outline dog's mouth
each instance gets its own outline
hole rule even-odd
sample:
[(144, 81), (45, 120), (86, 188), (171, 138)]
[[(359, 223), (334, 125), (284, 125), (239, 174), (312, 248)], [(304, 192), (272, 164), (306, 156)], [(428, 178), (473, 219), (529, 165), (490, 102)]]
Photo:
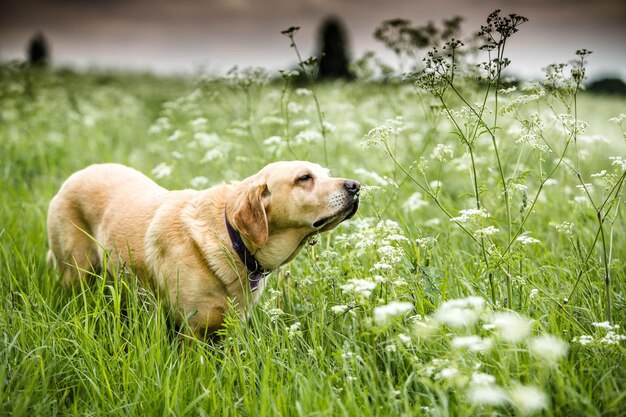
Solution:
[(340, 223), (353, 217), (357, 211), (359, 206), (359, 199), (358, 195), (355, 195), (353, 201), (336, 213), (330, 216), (325, 217), (320, 219), (313, 223), (313, 227), (322, 231), (326, 231), (331, 229), (335, 227)]

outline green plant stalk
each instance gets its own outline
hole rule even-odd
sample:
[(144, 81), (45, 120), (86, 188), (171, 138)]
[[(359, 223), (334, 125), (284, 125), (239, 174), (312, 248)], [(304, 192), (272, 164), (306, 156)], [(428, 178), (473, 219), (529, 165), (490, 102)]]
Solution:
[[(387, 143), (383, 141), (385, 146), (385, 150), (392, 160), (405, 175), (432, 199), (441, 211), (450, 219), (453, 217), (445, 207), (441, 203), (436, 195), (432, 191), (425, 187), (406, 170), (397, 160), (390, 150)], [(486, 256), (490, 256), (492, 255), (480, 241), (466, 228), (460, 222), (454, 221), (461, 229), (464, 232), (485, 251)], [(502, 268), (502, 263), (509, 265), (508, 261), (501, 256), (503, 255), (498, 255), (500, 259), (500, 263), (496, 266)]]
[[(621, 187), (622, 187), (626, 178), (626, 173), (624, 173), (618, 181), (610, 191), (601, 207), (598, 209), (597, 213), (602, 213), (606, 204), (610, 201), (617, 201), (616, 212), (619, 208), (619, 201), (617, 198), (621, 191)], [(588, 251), (582, 264), (583, 266), (587, 264), (592, 255), (597, 242), (601, 235), (602, 231), (599, 226), (593, 241)], [(568, 299), (572, 298), (586, 270), (581, 266), (581, 270), (578, 274), (577, 278), (569, 295)], [(612, 200), (610, 197), (615, 191), (615, 196)], [(602, 218), (602, 223), (606, 218), (606, 216)], [(610, 207), (607, 211), (607, 216), (610, 209)]]
[(325, 165), (328, 165), (327, 134), (327, 130), (324, 122), (324, 118), (320, 103), (316, 91), (314, 81), (309, 73), (305, 67), (304, 62), (298, 48), (294, 37), (292, 33), (289, 37), (291, 39), (293, 48), (294, 48), (300, 66), (305, 74), (309, 83), (309, 87), (312, 93), (312, 95), (315, 105), (323, 141), (324, 161)]
[(287, 107), (289, 102), (292, 90), (289, 85), (289, 77), (285, 75), (285, 84), (282, 90), (280, 99), (281, 111), (283, 118), (285, 122), (283, 126), (283, 134), (287, 143), (287, 148), (289, 152), (295, 159), (299, 159), (299, 158), (293, 149), (291, 145), (291, 141), (290, 134), (289, 130), (290, 120), (289, 112)]
[[(495, 102), (493, 130), (491, 137), (496, 158), (498, 163), (498, 167), (502, 184), (507, 216), (507, 225), (508, 241), (512, 242), (511, 236), (512, 232), (512, 221), (508, 187), (505, 177), (504, 172), (498, 150), (495, 134), (495, 130), (498, 125), (498, 104), (499, 92), (502, 70), (502, 65), (506, 40), (506, 36), (498, 47), (498, 64), (496, 80), (496, 85), (494, 91), (494, 98)], [(513, 295), (511, 274), (510, 276), (510, 269), (506, 279), (507, 291), (507, 304), (508, 308), (512, 308), (512, 303)]]
[[(458, 98), (471, 110), (474, 115), (478, 117), (478, 121), (482, 124), (487, 131), (491, 138), (495, 153), (498, 164), (498, 170), (503, 187), (504, 191), (504, 197), (505, 203), (507, 210), (507, 215), (510, 226), (510, 205), (508, 199), (508, 192), (506, 188), (506, 183), (505, 179), (502, 165), (497, 146), (496, 139), (495, 141), (496, 136), (492, 129), (485, 122), (482, 117), (457, 89), (453, 85), (449, 84), (453, 92), (454, 91)], [(510, 235), (510, 229), (509, 232)]]
[[(475, 128), (474, 128), (471, 140), (467, 138), (463, 131), (458, 124), (441, 95), (439, 98), (448, 115), (453, 122), (463, 141), (467, 146), (471, 161), (472, 176), (477, 209), (481, 209), (475, 160), (473, 150), (473, 143), (476, 137), (480, 123), (486, 127), (486, 125), (482, 118), (486, 105), (486, 101), (489, 94), (490, 86), (488, 88), (483, 100), (483, 103), (480, 109), (480, 113), (476, 112), (473, 108), (455, 87), (453, 83), (453, 78), (449, 79), (445, 78), (448, 84), (459, 98), (467, 105), (478, 118)], [(509, 303), (512, 298), (512, 286), (510, 273), (510, 269), (506, 274), (507, 290), (507, 304), (509, 308), (511, 307)], [(507, 210), (507, 216), (509, 223), (508, 231), (509, 235), (509, 242), (511, 242), (510, 212), (506, 184), (503, 180), (504, 191)], [(495, 304), (496, 296), (495, 286), (493, 278), (493, 272), (488, 273), (491, 291), (492, 302)], [(486, 269), (489, 270), (489, 263), (483, 239), (482, 237), (480, 245)], [(492, 138), (501, 174), (502, 170), (495, 142), (495, 138), (492, 134)], [(496, 89), (496, 98), (497, 96), (497, 87)], [(496, 121), (493, 125), (497, 125)]]
[(475, 159), (473, 151), (473, 139), (470, 141), (463, 132), (463, 131), (454, 117), (450, 109), (447, 105), (443, 99), (443, 96), (440, 96), (439, 99), (442, 105), (448, 116), (455, 126), (461, 138), (462, 142), (466, 144), (468, 151), (470, 155), (471, 162), (472, 176), (472, 183), (474, 190), (477, 209), (481, 208), (476, 168)]
[(603, 249), (603, 256), (604, 278), (606, 294), (606, 321), (612, 322), (611, 295), (611, 283), (609, 267), (609, 263), (607, 258), (606, 243), (604, 230), (603, 225), (603, 220), (602, 216), (600, 212), (598, 212), (597, 217), (599, 224), (599, 228), (601, 236), (601, 240)]

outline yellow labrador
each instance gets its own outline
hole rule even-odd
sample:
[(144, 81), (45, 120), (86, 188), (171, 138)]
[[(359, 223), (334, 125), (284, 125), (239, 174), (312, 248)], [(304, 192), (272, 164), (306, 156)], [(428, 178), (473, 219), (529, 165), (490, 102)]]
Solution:
[(50, 203), (48, 214), (49, 260), (58, 270), (62, 281), (66, 286), (75, 283), (85, 271), (96, 270), (102, 266), (105, 251), (111, 254), (106, 268), (113, 270), (122, 264), (132, 266), (141, 279), (163, 292), (176, 312), (179, 322), (185, 316), (196, 335), (207, 335), (221, 326), (230, 299), (243, 317), (248, 307), (259, 298), (265, 286), (265, 275), (294, 258), (311, 235), (331, 229), (354, 215), (358, 207), (360, 185), (357, 181), (330, 177), (328, 170), (314, 163), (299, 161), (270, 163), (259, 172), (237, 183), (219, 185), (203, 191), (188, 190), (168, 191), (134, 169), (117, 164), (92, 165), (70, 176)]

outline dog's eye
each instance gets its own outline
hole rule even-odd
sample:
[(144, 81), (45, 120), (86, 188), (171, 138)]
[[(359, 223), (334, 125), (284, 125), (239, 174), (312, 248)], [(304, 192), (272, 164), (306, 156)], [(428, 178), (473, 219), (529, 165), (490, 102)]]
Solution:
[(299, 182), (307, 182), (312, 180), (313, 178), (310, 174), (306, 174), (301, 176), (296, 180)]

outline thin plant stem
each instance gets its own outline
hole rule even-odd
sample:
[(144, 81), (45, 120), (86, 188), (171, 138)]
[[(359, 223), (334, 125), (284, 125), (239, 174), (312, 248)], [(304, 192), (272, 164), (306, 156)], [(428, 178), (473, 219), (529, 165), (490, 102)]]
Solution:
[(292, 31), (288, 36), (291, 41), (291, 45), (294, 49), (300, 66), (305, 74), (306, 78), (307, 78), (314, 102), (322, 136), (323, 142), (324, 161), (326, 166), (328, 164), (327, 134), (326, 126), (324, 122), (324, 117), (316, 91), (315, 84), (313, 78), (307, 69), (304, 60), (303, 60), (294, 38), (294, 34)]

